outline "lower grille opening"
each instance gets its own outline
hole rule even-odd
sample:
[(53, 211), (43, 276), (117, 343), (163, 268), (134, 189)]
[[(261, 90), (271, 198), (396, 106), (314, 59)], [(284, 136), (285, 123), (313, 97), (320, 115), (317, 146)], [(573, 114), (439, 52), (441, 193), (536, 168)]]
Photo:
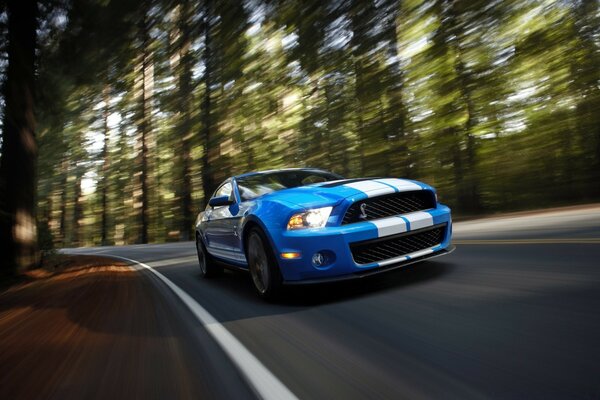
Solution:
[(361, 242), (351, 243), (350, 248), (354, 261), (358, 264), (367, 264), (386, 260), (405, 255), (438, 245), (443, 241), (446, 231), (446, 223), (396, 235)]

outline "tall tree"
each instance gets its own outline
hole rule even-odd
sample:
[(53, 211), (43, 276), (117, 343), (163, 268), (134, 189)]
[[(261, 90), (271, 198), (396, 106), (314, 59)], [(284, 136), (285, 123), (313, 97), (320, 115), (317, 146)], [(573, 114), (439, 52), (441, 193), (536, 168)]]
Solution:
[(38, 259), (35, 214), (35, 174), (37, 151), (35, 132), (34, 102), (35, 96), (35, 66), (37, 14), (37, 2), (33, 0), (7, 0), (8, 28), (8, 64), (4, 86), (4, 96), (5, 106), (3, 122), (2, 155), (0, 162), (0, 185), (2, 196), (0, 200), (1, 211), (0, 216), (0, 253), (3, 257), (2, 272), (9, 274), (28, 269), (36, 264)]
[[(574, 76), (573, 84), (578, 101), (576, 107), (576, 123), (580, 144), (585, 150), (583, 156), (574, 162), (583, 163), (582, 167), (588, 170), (589, 182), (600, 182), (600, 43), (597, 39), (600, 35), (600, 4), (594, 0), (582, 0), (574, 4), (573, 26), (576, 30), (576, 41), (575, 52), (570, 55), (573, 62), (572, 72)], [(593, 196), (600, 196), (600, 185), (592, 185)]]
[(384, 118), (386, 135), (385, 139), (389, 146), (387, 157), (389, 165), (386, 169), (386, 175), (393, 176), (412, 177), (411, 162), (412, 157), (409, 151), (409, 136), (406, 128), (407, 122), (407, 109), (403, 95), (404, 77), (398, 53), (398, 45), (399, 17), (402, 11), (401, 5), (395, 0), (384, 1), (381, 20), (383, 25), (384, 39), (387, 43), (386, 66), (382, 81), (386, 103)]
[[(39, 82), (37, 120), (39, 211), (62, 244), (188, 240), (196, 204), (208, 198), (223, 178), (243, 171), (305, 165), (330, 169), (348, 176), (373, 175), (403, 176), (423, 180), (438, 187), (443, 200), (460, 212), (558, 204), (599, 197), (600, 162), (599, 17), (597, 0), (556, 1), (354, 0), (289, 0), (217, 1), (123, 0), (116, 1), (70, 0), (40, 3), (36, 75)], [(6, 14), (0, 11), (0, 80), (6, 80), (7, 34)], [(111, 124), (111, 140), (107, 142), (107, 113), (120, 115), (118, 134)], [(111, 109), (99, 106), (109, 86)], [(8, 140), (4, 156), (10, 157)]]
[(101, 244), (106, 246), (109, 242), (108, 237), (108, 216), (109, 212), (108, 207), (108, 192), (110, 175), (109, 174), (110, 169), (109, 146), (109, 131), (108, 120), (110, 113), (110, 87), (108, 83), (106, 83), (102, 93), (103, 97), (102, 123), (103, 139), (103, 147), (101, 155), (102, 160), (100, 188), (101, 192)]
[(213, 89), (216, 64), (214, 59), (212, 31), (214, 15), (213, 4), (213, 0), (205, 0), (204, 11), (204, 49), (202, 59), (204, 66), (204, 73), (203, 77), (204, 89), (204, 93), (201, 113), (202, 131), (201, 135), (203, 151), (202, 160), (202, 181), (204, 197), (204, 201), (206, 204), (216, 187), (216, 183), (214, 178), (213, 163), (217, 160), (214, 155), (215, 149), (214, 131), (215, 127), (213, 119)]
[(379, 46), (383, 39), (381, 33), (385, 31), (378, 24), (379, 13), (375, 2), (371, 0), (366, 1), (356, 0), (352, 2), (350, 13), (352, 36), (351, 41), (355, 80), (355, 103), (361, 170), (361, 174), (372, 175), (386, 175), (390, 164), (389, 153), (389, 136), (385, 128), (385, 107), (383, 101), (384, 83), (382, 77), (385, 70), (383, 65), (386, 54), (380, 51)]
[(177, 102), (176, 141), (178, 149), (177, 155), (178, 159), (176, 182), (177, 188), (177, 197), (179, 201), (180, 224), (179, 229), (181, 240), (190, 240), (193, 222), (192, 191), (192, 159), (191, 155), (193, 134), (192, 129), (192, 102), (193, 92), (192, 71), (194, 60), (192, 49), (193, 31), (193, 10), (191, 2), (186, 0), (181, 2), (176, 9), (175, 31), (173, 43), (175, 50), (172, 66), (176, 73), (178, 90), (177, 97)]
[(460, 147), (455, 150), (459, 152), (464, 148), (463, 161), (457, 161), (458, 165), (464, 165), (461, 176), (457, 176), (457, 185), (459, 192), (458, 202), (465, 209), (475, 212), (479, 211), (481, 207), (479, 188), (476, 172), (477, 143), (474, 131), (476, 115), (474, 92), (476, 85), (475, 72), (467, 65), (466, 56), (465, 32), (470, 26), (467, 20), (485, 6), (485, 2), (474, 2), (466, 6), (460, 2), (452, 1), (442, 5), (447, 11), (446, 19), (442, 19), (441, 23), (449, 26), (448, 44), (451, 48), (451, 56), (454, 56), (454, 68), (456, 75), (456, 82), (463, 108), (466, 113), (465, 121), (461, 128)]
[(150, 136), (152, 132), (152, 99), (154, 87), (154, 68), (150, 34), (151, 26), (151, 19), (148, 8), (144, 8), (144, 12), (140, 19), (138, 26), (138, 48), (139, 52), (136, 77), (137, 114), (136, 118), (138, 139), (137, 143), (138, 183), (136, 204), (139, 214), (139, 236), (138, 243), (148, 243), (149, 237), (150, 211), (149, 206), (149, 152)]
[(450, 184), (453, 194), (453, 201), (457, 209), (474, 211), (480, 208), (479, 193), (475, 176), (476, 142), (473, 130), (475, 121), (475, 107), (473, 93), (475, 85), (474, 73), (467, 65), (465, 53), (464, 32), (467, 27), (465, 17), (473, 11), (468, 4), (449, 0), (435, 0), (432, 9), (438, 25), (432, 35), (432, 44), (427, 53), (427, 60), (434, 75), (432, 87), (436, 95), (430, 105), (434, 113), (429, 119), (437, 154), (443, 169), (450, 164), (452, 171)]

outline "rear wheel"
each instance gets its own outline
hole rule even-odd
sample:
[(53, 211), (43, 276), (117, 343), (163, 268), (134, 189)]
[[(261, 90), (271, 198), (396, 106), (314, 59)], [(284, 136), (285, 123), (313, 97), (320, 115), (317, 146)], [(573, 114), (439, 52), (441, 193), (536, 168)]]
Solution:
[(282, 277), (272, 252), (264, 235), (258, 228), (253, 228), (248, 235), (247, 247), (249, 268), (254, 286), (258, 294), (263, 298), (269, 300), (275, 299), (281, 293)]
[(207, 251), (199, 235), (197, 233), (196, 238), (196, 246), (199, 264), (200, 269), (201, 273), (204, 278), (210, 278), (215, 276), (222, 272), (222, 267), (215, 265), (215, 262)]

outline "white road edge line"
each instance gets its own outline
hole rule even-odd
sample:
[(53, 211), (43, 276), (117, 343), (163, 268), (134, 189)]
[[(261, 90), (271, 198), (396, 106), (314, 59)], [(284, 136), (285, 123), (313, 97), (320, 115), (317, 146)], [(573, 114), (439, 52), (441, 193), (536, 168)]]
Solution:
[(194, 299), (165, 276), (148, 265), (126, 257), (104, 254), (104, 255), (124, 260), (147, 269), (157, 277), (173, 291), (201, 323), (238, 368), (251, 387), (260, 398), (267, 400), (275, 400), (298, 399), (295, 395), (275, 376), (236, 338), (204, 308)]

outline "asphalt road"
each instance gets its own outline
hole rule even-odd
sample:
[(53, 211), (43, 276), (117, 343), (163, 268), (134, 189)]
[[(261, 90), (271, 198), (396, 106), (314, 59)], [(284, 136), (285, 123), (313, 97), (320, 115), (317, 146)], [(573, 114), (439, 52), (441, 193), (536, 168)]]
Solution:
[[(147, 264), (165, 276), (195, 300), (230, 332), (295, 395), (302, 399), (405, 398), (443, 398), (600, 399), (600, 207), (596, 207), (457, 223), (454, 228), (457, 250), (450, 255), (364, 280), (334, 285), (292, 288), (279, 304), (268, 304), (255, 297), (248, 275), (229, 271), (213, 281), (200, 279), (193, 243), (76, 249), (68, 252), (124, 256)], [(243, 380), (214, 341), (202, 332), (204, 328), (178, 300), (169, 299), (174, 315), (189, 320), (189, 329), (196, 330), (192, 338), (183, 338), (190, 354), (198, 354), (198, 346), (203, 346), (203, 367), (217, 377), (210, 393), (230, 398), (233, 390), (250, 393)], [(170, 291), (162, 282), (152, 278), (157, 290), (168, 296)], [(141, 270), (139, 279), (146, 279), (149, 271)]]

